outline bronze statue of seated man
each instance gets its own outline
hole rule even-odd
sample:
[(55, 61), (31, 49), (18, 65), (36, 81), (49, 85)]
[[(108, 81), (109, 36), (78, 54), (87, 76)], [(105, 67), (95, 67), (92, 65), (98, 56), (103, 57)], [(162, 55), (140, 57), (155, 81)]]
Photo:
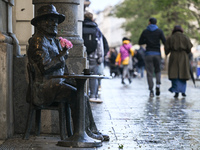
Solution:
[[(62, 100), (66, 101), (70, 105), (72, 112), (72, 120), (75, 113), (75, 103), (74, 99), (76, 99), (76, 87), (67, 83), (67, 81), (61, 78), (50, 78), (50, 76), (55, 75), (63, 75), (67, 72), (67, 67), (65, 61), (68, 55), (68, 49), (63, 49), (60, 44), (59, 39), (55, 38), (58, 32), (57, 28), (58, 24), (62, 23), (65, 19), (64, 15), (58, 13), (53, 5), (45, 5), (38, 9), (36, 17), (31, 20), (31, 24), (35, 26), (36, 31), (33, 35), (29, 40), (29, 47), (27, 52), (28, 58), (29, 63), (34, 66), (35, 74), (35, 78), (32, 89), (34, 94), (34, 104), (38, 106), (46, 106), (50, 105), (55, 102)], [(103, 135), (97, 130), (92, 114), (90, 106), (87, 95), (84, 97), (87, 98), (87, 102), (86, 106), (87, 110), (86, 121), (86, 130), (89, 136), (97, 139), (104, 140), (108, 140), (110, 136)]]

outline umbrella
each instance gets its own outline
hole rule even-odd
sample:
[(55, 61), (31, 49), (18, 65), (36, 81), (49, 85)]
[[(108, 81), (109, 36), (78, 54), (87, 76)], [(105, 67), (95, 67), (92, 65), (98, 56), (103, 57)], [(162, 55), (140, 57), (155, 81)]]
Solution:
[(192, 66), (190, 62), (190, 72), (191, 78), (193, 82), (195, 88), (196, 88), (194, 75), (193, 74)]

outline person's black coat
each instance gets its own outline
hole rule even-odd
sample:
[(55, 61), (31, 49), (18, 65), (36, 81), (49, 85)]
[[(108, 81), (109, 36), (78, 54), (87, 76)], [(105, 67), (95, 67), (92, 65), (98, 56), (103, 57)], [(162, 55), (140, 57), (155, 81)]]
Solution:
[(104, 50), (104, 58), (106, 56), (109, 50), (109, 46), (107, 40), (103, 34), (103, 38)]

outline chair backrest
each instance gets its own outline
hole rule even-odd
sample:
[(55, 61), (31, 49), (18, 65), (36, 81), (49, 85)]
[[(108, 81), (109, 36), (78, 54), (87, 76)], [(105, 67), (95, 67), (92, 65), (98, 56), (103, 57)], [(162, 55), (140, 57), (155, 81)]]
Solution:
[(58, 104), (57, 102), (56, 102), (49, 106), (38, 106), (34, 104), (34, 97), (33, 92), (34, 94), (33, 90), (34, 80), (35, 82), (36, 71), (35, 69), (36, 65), (34, 68), (34, 64), (31, 64), (30, 61), (27, 65), (27, 67), (29, 82), (28, 87), (26, 95), (26, 99), (27, 103), (33, 104), (35, 106), (40, 109), (46, 109), (53, 110), (57, 110), (59, 109)]
[(28, 63), (27, 66), (28, 75), (29, 81), (28, 88), (26, 96), (26, 101), (29, 103), (31, 103), (33, 99), (31, 98), (33, 98), (32, 93), (33, 82), (35, 77), (35, 73), (34, 68), (31, 63)]

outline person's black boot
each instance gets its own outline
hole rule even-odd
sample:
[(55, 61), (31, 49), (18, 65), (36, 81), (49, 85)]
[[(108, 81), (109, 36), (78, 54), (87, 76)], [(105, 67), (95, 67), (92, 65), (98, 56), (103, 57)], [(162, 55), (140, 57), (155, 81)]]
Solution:
[(175, 93), (174, 98), (178, 98), (179, 94), (180, 93)]
[(132, 81), (130, 77), (128, 80), (130, 85)]
[(130, 85), (132, 81), (130, 77), (128, 80)]
[(186, 94), (184, 93), (181, 94), (183, 95), (181, 96), (186, 97)]
[(154, 97), (154, 91), (152, 89), (150, 92), (150, 95), (149, 95), (151, 98)]
[(160, 94), (160, 88), (156, 87), (156, 96), (159, 96)]
[(125, 84), (124, 79), (125, 78), (122, 78), (122, 82), (120, 83)]

